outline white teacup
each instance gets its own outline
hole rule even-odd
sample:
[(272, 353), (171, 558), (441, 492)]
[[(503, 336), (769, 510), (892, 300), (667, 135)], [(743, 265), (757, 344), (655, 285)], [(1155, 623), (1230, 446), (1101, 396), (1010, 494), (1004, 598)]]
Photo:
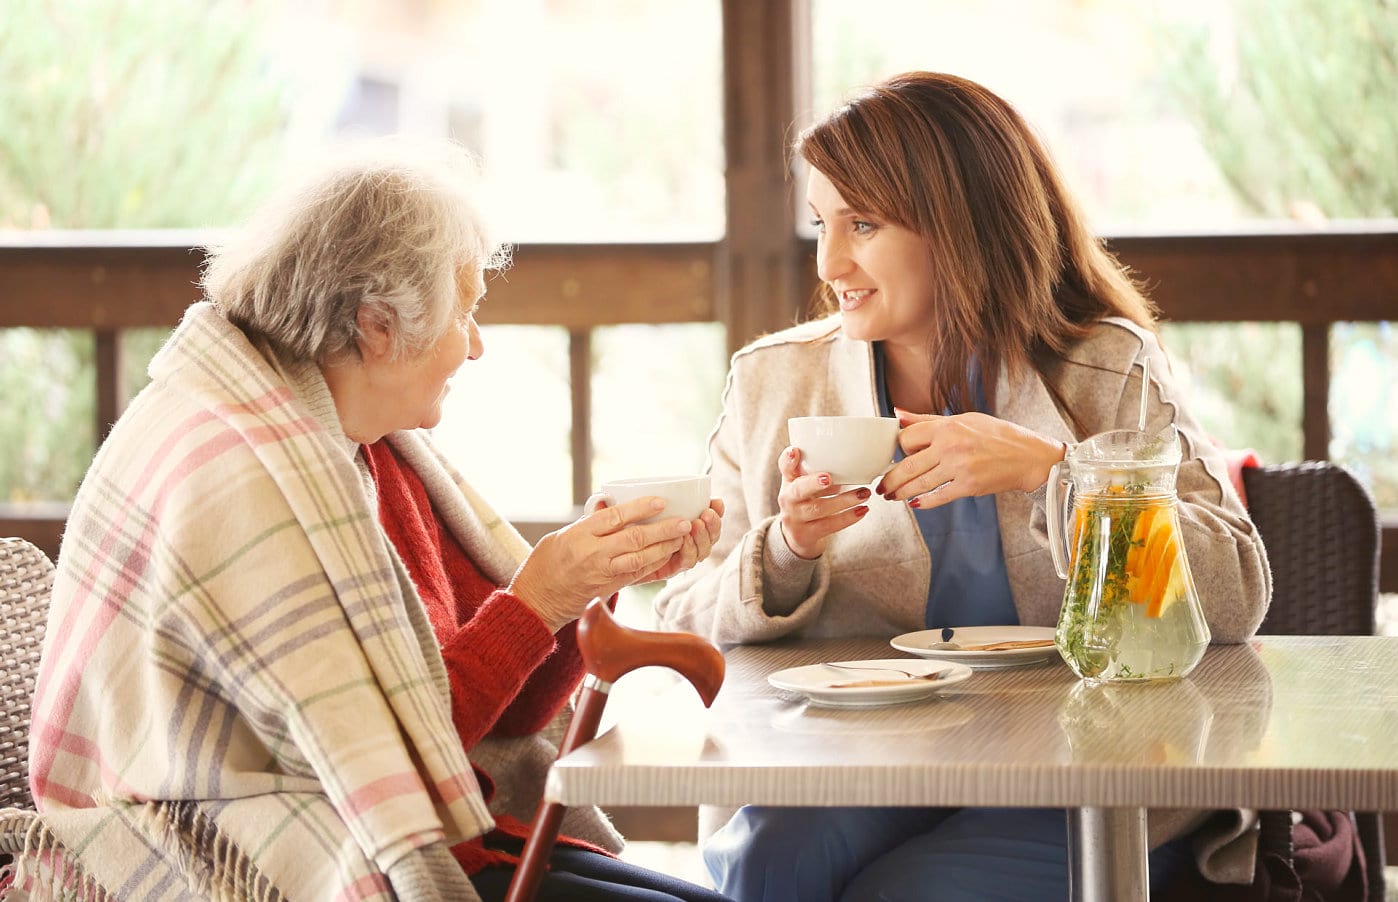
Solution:
[(801, 450), (804, 473), (828, 472), (835, 485), (868, 485), (879, 477), (890, 465), (896, 450), (899, 423), (896, 418), (872, 416), (807, 416), (787, 419), (790, 443)]
[(594, 498), (607, 506), (614, 506), (638, 498), (649, 496), (658, 496), (665, 500), (665, 509), (658, 514), (640, 522), (651, 523), (667, 518), (680, 517), (689, 520), (697, 519), (710, 505), (710, 476), (704, 475), (644, 477), (614, 480), (603, 483), (598, 494)]

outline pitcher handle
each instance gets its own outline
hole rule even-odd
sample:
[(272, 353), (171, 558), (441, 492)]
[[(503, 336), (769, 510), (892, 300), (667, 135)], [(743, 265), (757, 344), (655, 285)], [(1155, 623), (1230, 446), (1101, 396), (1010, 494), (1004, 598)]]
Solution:
[(1068, 492), (1062, 491), (1065, 480), (1063, 473), (1064, 461), (1059, 461), (1052, 466), (1046, 485), (1045, 510), (1049, 544), (1055, 568), (1059, 577), (1066, 579), (1069, 574), (1069, 566), (1072, 549), (1068, 549), (1067, 502), (1072, 492), (1070, 479)]

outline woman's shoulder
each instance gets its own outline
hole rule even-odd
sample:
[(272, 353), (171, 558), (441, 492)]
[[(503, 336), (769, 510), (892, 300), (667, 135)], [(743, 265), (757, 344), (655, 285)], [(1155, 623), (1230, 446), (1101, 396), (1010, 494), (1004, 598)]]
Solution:
[(734, 363), (741, 359), (755, 356), (762, 357), (774, 353), (801, 354), (811, 349), (825, 347), (844, 339), (839, 313), (803, 322), (785, 329), (758, 337), (733, 354)]
[(1137, 364), (1141, 358), (1161, 354), (1159, 341), (1154, 331), (1124, 317), (1107, 317), (1092, 326), (1086, 334), (1066, 350), (1064, 357), (1068, 362), (1089, 366), (1095, 369), (1105, 368), (1123, 372)]

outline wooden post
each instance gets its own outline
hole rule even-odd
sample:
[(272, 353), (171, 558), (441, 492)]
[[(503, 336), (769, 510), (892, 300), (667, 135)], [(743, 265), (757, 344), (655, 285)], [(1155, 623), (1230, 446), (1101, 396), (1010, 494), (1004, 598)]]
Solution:
[(1328, 460), (1331, 434), (1329, 415), (1330, 376), (1329, 347), (1331, 329), (1329, 324), (1302, 324), (1302, 346), (1301, 350), (1303, 450), (1304, 458), (1311, 460)]
[(757, 336), (793, 324), (805, 305), (800, 295), (799, 254), (795, 226), (795, 187), (788, 168), (788, 154), (796, 108), (797, 62), (804, 59), (810, 42), (806, 0), (723, 0), (724, 110), (726, 165), (726, 238), (718, 248), (718, 315), (727, 328), (730, 352)]
[(593, 450), (591, 439), (591, 329), (576, 328), (569, 331), (569, 352), (572, 420), (570, 434), (573, 504), (581, 506), (591, 494)]

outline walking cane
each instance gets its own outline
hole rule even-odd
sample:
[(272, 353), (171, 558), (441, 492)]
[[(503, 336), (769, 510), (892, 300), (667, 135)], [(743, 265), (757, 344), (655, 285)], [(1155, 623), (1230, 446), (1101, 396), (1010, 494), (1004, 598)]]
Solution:
[[(692, 633), (643, 631), (620, 625), (612, 616), (606, 603), (594, 598), (578, 621), (577, 639), (586, 670), (579, 699), (560, 747), (559, 758), (594, 738), (609, 693), (616, 680), (630, 671), (647, 666), (666, 666), (678, 672), (692, 684), (706, 706), (710, 706), (722, 685), (725, 667), (724, 657), (712, 643)], [(562, 804), (542, 800), (505, 902), (532, 902), (557, 838), (565, 808)]]

